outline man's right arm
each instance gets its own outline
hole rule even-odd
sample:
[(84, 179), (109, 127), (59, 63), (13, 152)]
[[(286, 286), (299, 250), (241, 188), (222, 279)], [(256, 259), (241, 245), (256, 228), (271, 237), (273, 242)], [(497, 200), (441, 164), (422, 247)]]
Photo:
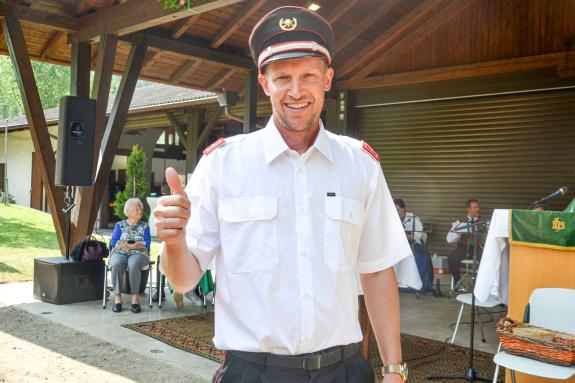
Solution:
[(195, 287), (201, 278), (203, 273), (196, 258), (187, 248), (185, 242), (182, 244), (164, 244), (161, 253), (161, 265), (164, 273), (176, 291), (183, 294)]
[(191, 204), (186, 192), (182, 186), (176, 171), (169, 167), (166, 171), (166, 180), (171, 190), (172, 194), (160, 198), (154, 212), (157, 238), (163, 241), (163, 245), (161, 253), (161, 265), (164, 273), (177, 291), (182, 293), (190, 290), (197, 284), (203, 273), (195, 256), (188, 250), (186, 242), (186, 227), (190, 218), (191, 210)]
[(457, 221), (452, 224), (452, 228), (447, 234), (447, 235), (446, 239), (448, 243), (457, 243), (460, 239), (461, 233), (453, 232), (453, 230), (459, 223), (459, 221)]

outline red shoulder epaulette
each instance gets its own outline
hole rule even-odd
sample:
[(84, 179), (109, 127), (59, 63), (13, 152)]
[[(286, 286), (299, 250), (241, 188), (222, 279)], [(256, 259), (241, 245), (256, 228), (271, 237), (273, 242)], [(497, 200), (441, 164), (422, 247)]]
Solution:
[(225, 140), (224, 138), (220, 138), (209, 146), (203, 151), (204, 155), (208, 155), (214, 150), (219, 147), (224, 145), (225, 144)]
[(373, 157), (376, 161), (380, 161), (380, 157), (374, 149), (370, 147), (370, 146), (367, 142), (363, 141), (362, 149)]

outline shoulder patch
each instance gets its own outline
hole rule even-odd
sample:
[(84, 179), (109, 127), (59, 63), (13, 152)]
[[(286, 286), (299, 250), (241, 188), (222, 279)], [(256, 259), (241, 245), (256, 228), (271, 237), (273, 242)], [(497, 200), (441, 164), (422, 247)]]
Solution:
[(375, 159), (376, 161), (380, 161), (380, 157), (374, 149), (370, 147), (370, 146), (367, 142), (363, 141), (362, 142), (362, 149), (366, 152), (371, 155), (371, 157)]
[(224, 138), (220, 138), (205, 149), (204, 149), (203, 153), (204, 155), (208, 155), (214, 150), (219, 147), (224, 145), (225, 144), (225, 140)]

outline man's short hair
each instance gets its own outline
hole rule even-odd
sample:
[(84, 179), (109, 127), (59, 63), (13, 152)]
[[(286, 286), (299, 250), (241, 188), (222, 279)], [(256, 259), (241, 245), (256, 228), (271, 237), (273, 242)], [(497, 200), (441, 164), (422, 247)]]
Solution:
[(479, 201), (477, 199), (471, 198), (473, 199), (468, 199), (466, 202), (466, 207), (468, 208), (470, 207), (472, 203), (478, 203), (479, 205)]
[(401, 198), (398, 198), (394, 199), (394, 204), (399, 207), (403, 209), (403, 208), (407, 207), (406, 206), (404, 202)]

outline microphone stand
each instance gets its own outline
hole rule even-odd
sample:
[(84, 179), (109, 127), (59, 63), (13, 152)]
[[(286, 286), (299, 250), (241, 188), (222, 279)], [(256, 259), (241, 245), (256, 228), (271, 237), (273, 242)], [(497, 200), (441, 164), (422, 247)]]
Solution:
[[(476, 311), (474, 290), (477, 256), (477, 238), (478, 228), (489, 223), (489, 221), (481, 221), (477, 222), (472, 222), (462, 225), (458, 225), (452, 230), (456, 231), (467, 228), (468, 233), (472, 233), (473, 245), (473, 259), (472, 270), (473, 274), (471, 278), (472, 283), (471, 296), (472, 294), (471, 307), (471, 322), (469, 344), (469, 351), (468, 367), (464, 376), (427, 376), (426, 380), (464, 380), (468, 382), (474, 382), (478, 381), (491, 382), (491, 379), (489, 379), (478, 377), (475, 369), (473, 365), (474, 345), (475, 309)], [(469, 240), (468, 242), (468, 249), (469, 247)]]

